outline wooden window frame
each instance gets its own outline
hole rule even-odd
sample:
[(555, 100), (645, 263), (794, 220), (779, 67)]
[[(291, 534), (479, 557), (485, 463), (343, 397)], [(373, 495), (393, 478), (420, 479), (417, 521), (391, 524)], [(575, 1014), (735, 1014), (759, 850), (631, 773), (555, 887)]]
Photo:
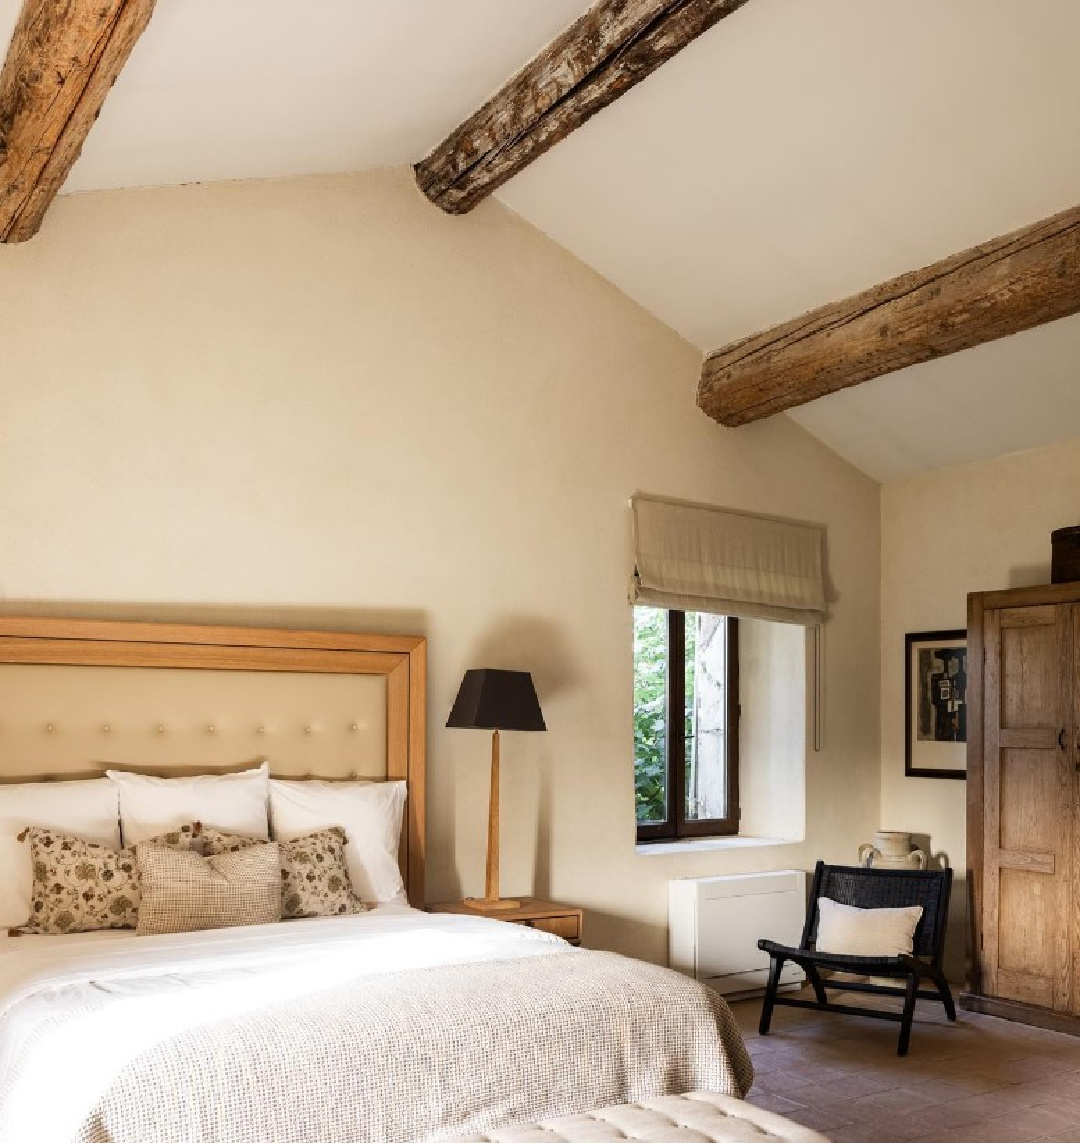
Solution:
[[(668, 609), (667, 614), (667, 637), (665, 771), (669, 819), (660, 823), (637, 823), (637, 842), (644, 843), (699, 837), (731, 836), (738, 833), (740, 821), (739, 794), (739, 722), (741, 711), (739, 691), (738, 619), (726, 616), (727, 648), (727, 719), (725, 729), (727, 798), (728, 817), (686, 821), (685, 788), (686, 766), (685, 709), (685, 611)], [(680, 669), (672, 670), (672, 662), (678, 662)]]

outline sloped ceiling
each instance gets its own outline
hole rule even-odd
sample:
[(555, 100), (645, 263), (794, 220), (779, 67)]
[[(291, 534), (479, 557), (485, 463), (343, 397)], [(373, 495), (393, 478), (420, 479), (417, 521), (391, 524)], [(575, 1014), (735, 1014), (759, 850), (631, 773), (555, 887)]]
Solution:
[[(498, 197), (705, 351), (1080, 202), (1080, 67), (1080, 4), (1073, 0), (752, 0), (504, 187)], [(307, 8), (282, 0), (162, 0), (68, 182), (69, 190), (360, 169), (414, 162), (588, 5), (577, 0), (323, 0)], [(788, 414), (879, 481), (1080, 434), (1080, 318), (1066, 321), (870, 382)], [(0, 0), (0, 36), (14, 24), (19, 0)]]
[[(109, 97), (65, 188), (69, 191), (360, 170), (413, 163), (589, 5), (586, 0), (313, 0), (158, 0), (154, 16)], [(0, 0), (0, 37), (10, 38), (22, 0)]]

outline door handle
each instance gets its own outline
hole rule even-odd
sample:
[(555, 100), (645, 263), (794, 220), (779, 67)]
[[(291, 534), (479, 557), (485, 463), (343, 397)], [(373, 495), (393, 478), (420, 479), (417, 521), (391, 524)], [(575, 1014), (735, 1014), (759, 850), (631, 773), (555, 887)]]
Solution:
[(1067, 750), (1068, 746), (1067, 741), (1067, 731), (1065, 727), (1062, 727), (1057, 738), (1059, 748), (1063, 751)]

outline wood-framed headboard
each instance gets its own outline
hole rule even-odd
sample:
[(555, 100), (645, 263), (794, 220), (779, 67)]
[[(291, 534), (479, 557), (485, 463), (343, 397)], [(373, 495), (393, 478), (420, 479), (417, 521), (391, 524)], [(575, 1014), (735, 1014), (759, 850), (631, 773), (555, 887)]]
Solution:
[(423, 637), (319, 631), (34, 617), (0, 616), (0, 782), (97, 775), (109, 766), (166, 773), (229, 771), (267, 756), (273, 777), (406, 779), (408, 796), (400, 859), (410, 903), (424, 905), (426, 692), (426, 641)]

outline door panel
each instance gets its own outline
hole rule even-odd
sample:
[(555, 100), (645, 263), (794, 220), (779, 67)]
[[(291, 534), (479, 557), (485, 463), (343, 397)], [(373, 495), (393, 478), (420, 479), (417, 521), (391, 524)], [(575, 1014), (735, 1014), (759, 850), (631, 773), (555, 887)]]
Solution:
[(1052, 621), (1038, 626), (1007, 626), (1012, 617), (1003, 612), (1001, 637), (1002, 701), (1001, 728), (1031, 728), (1052, 727), (1056, 730), (1060, 725), (1060, 663), (1059, 650), (1061, 635), (1056, 618), (1057, 608), (1022, 609), (1029, 613), (1035, 610), (1048, 613)]
[(1018, 750), (1002, 749), (1000, 761), (1000, 800), (1006, 811), (1001, 814), (1000, 847), (1007, 851), (1056, 851), (1060, 829), (1060, 787), (1057, 766), (1047, 766), (1047, 750), (1057, 750), (1056, 738), (1041, 750), (1022, 749)]
[(989, 994), (1067, 1011), (1072, 1003), (1073, 969), (1069, 926), (1061, 921), (1070, 914), (1073, 867), (1073, 815), (1075, 749), (1072, 732), (1072, 680), (1074, 616), (1071, 606), (1049, 605), (989, 611), (984, 617), (984, 706), (985, 791), (983, 937), (984, 981)]
[(1000, 929), (998, 959), (998, 971), (1038, 978), (1050, 985), (1055, 975), (1057, 934), (1060, 926), (1055, 911), (1056, 897), (1053, 877), (1042, 873), (1004, 867), (1000, 874), (1000, 913), (1003, 918), (1026, 916), (1030, 922), (1024, 925), (1003, 924)]

